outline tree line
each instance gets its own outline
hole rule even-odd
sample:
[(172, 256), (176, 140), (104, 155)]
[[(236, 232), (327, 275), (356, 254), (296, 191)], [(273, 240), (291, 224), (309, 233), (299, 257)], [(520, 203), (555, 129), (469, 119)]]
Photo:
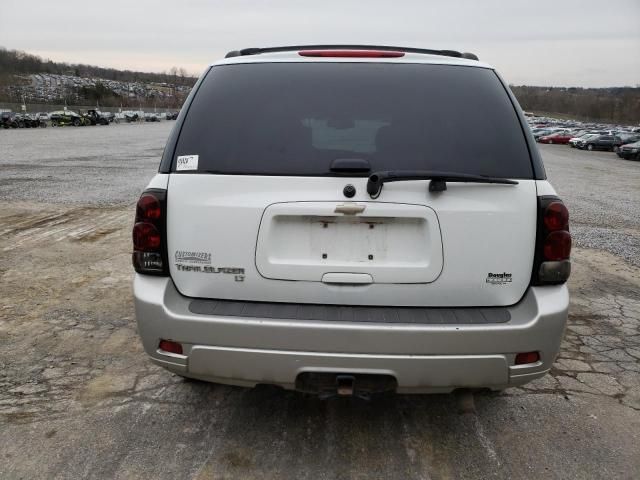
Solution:
[[(525, 110), (537, 113), (558, 114), (581, 120), (588, 120), (612, 123), (633, 124), (640, 122), (640, 88), (628, 87), (602, 88), (511, 86), (513, 91), (519, 102)], [(46, 73), (98, 78), (126, 82), (161, 83), (189, 86), (193, 86), (197, 78), (189, 76), (183, 68), (173, 67), (168, 72), (154, 73), (113, 69), (81, 64), (71, 64), (43, 59), (38, 56), (15, 50), (10, 50), (0, 47), (0, 96), (3, 87), (20, 83), (16, 75), (24, 75)], [(107, 92), (100, 92), (96, 90), (83, 92), (87, 97), (111, 97)]]
[(55, 62), (24, 52), (0, 47), (0, 69), (5, 85), (7, 75), (25, 75), (46, 73), (50, 74), (69, 75), (81, 77), (91, 77), (124, 82), (167, 83), (178, 85), (192, 86), (195, 82), (196, 78), (188, 74), (184, 68), (172, 67), (169, 71), (161, 73), (155, 73), (126, 70), (120, 70), (112, 68), (106, 68), (82, 64), (71, 64), (63, 62)]
[(622, 87), (600, 88), (511, 86), (513, 92), (524, 110), (536, 113), (559, 114), (579, 120), (604, 122), (608, 123), (637, 125), (640, 121), (640, 87)]

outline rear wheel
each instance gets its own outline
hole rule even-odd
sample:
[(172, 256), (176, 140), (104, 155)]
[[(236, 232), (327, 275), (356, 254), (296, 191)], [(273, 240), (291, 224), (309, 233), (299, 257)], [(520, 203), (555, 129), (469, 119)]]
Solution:
[(553, 144), (553, 140), (549, 139), (547, 143), (549, 144)]
[(588, 151), (593, 151), (594, 148), (592, 144), (588, 144), (586, 148), (587, 148)]

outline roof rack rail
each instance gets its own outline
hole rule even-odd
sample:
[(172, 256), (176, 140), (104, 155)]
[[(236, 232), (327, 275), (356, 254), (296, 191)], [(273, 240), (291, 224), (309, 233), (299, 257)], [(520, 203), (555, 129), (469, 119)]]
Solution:
[(297, 45), (293, 46), (284, 46), (259, 48), (257, 47), (231, 51), (226, 54), (225, 58), (241, 56), (256, 55), (266, 53), (285, 52), (289, 51), (310, 50), (312, 49), (319, 50), (358, 49), (365, 50), (398, 51), (409, 53), (426, 54), (436, 55), (477, 60), (479, 59), (475, 54), (466, 52), (464, 53), (452, 50), (440, 50), (406, 47), (364, 45)]

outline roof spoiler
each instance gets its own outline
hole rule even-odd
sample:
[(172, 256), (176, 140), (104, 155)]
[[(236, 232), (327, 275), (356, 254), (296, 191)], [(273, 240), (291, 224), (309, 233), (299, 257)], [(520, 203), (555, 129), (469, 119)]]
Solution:
[(477, 55), (467, 52), (463, 53), (453, 50), (443, 50), (427, 49), (408, 47), (384, 46), (362, 45), (296, 45), (294, 46), (285, 46), (260, 48), (256, 47), (230, 51), (225, 56), (225, 58), (281, 52), (308, 50), (334, 50), (351, 49), (368, 50), (391, 51), (399, 51), (409, 53), (436, 55), (474, 60), (478, 60)]

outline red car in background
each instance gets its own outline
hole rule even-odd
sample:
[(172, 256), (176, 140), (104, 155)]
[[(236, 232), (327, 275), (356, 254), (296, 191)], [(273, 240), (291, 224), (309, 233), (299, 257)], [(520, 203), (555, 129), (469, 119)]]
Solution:
[(540, 137), (537, 141), (541, 143), (552, 144), (568, 144), (570, 139), (575, 135), (567, 132), (557, 132), (552, 134)]

